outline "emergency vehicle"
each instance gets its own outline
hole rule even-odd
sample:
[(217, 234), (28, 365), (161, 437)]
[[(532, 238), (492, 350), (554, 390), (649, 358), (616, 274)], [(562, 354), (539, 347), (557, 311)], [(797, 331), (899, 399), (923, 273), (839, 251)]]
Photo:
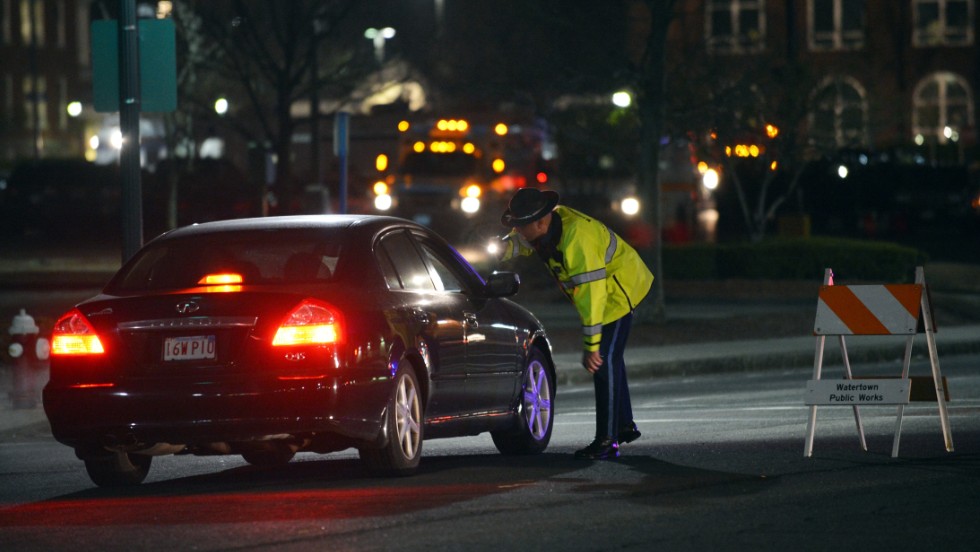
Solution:
[(433, 228), (452, 241), (472, 241), (484, 229), (500, 230), (499, 218), (514, 190), (528, 186), (548, 187), (550, 175), (549, 165), (555, 154), (546, 123), (537, 119), (510, 117), (470, 115), (457, 117), (405, 119), (398, 122), (398, 146), (392, 159), (382, 152), (376, 159), (377, 179), (369, 191), (375, 213), (404, 217)]

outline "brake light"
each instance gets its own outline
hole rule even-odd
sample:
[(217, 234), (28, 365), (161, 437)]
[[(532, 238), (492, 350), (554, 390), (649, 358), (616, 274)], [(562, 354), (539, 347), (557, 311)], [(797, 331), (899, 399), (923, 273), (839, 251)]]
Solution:
[(198, 283), (200, 285), (222, 285), (243, 284), (243, 278), (241, 274), (235, 273), (213, 273), (203, 276)]
[(343, 339), (341, 317), (337, 310), (324, 302), (313, 299), (306, 299), (294, 308), (279, 327), (272, 342), (273, 346), (318, 345), (335, 344), (340, 343)]
[(73, 309), (59, 319), (54, 326), (51, 345), (51, 354), (56, 356), (89, 355), (103, 354), (105, 352), (102, 343), (90, 323), (78, 309)]

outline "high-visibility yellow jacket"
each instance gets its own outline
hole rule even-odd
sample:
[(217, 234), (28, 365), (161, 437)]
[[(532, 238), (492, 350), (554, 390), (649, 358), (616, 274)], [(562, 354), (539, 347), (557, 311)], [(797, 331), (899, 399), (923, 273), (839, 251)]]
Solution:
[[(611, 323), (632, 311), (647, 295), (654, 278), (636, 250), (601, 222), (571, 208), (559, 205), (551, 214), (560, 218), (561, 234), (552, 252), (545, 252), (547, 265), (563, 290), (576, 307), (582, 321), (583, 343), (585, 351), (599, 351), (602, 325)], [(514, 230), (506, 238), (506, 244), (501, 260), (505, 261), (518, 256), (534, 255), (537, 251)]]

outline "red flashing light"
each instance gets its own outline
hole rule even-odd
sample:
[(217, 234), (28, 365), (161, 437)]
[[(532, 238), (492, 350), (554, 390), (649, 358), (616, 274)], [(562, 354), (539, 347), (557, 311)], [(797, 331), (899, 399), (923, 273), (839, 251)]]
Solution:
[(543, 172), (538, 172), (536, 175), (536, 179), (538, 183), (543, 184), (547, 183), (548, 179), (548, 177), (547, 173)]

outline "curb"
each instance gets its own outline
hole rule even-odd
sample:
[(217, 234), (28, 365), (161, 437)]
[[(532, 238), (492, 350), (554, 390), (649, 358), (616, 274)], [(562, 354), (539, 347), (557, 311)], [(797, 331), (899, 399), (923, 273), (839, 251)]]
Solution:
[[(693, 344), (684, 351), (681, 346), (650, 347), (627, 350), (626, 359), (628, 376), (631, 381), (721, 373), (753, 372), (813, 368), (816, 346), (814, 336), (779, 340), (764, 340), (749, 342), (730, 342), (731, 347), (739, 349), (755, 348), (756, 352), (741, 350), (736, 354), (711, 354), (710, 349), (724, 350), (726, 342), (707, 344)], [(883, 344), (879, 338), (873, 343), (861, 344), (852, 339), (848, 344), (848, 358), (853, 368), (856, 364), (902, 361), (905, 341)], [(941, 365), (943, 357), (962, 355), (980, 354), (980, 326), (965, 326), (958, 336), (936, 344)], [(557, 384), (581, 384), (593, 382), (593, 377), (581, 367), (579, 353), (555, 354)], [(837, 343), (828, 340), (824, 349), (823, 367), (832, 369), (843, 366), (843, 357)], [(913, 361), (928, 359), (924, 337), (915, 341), (913, 347)]]

